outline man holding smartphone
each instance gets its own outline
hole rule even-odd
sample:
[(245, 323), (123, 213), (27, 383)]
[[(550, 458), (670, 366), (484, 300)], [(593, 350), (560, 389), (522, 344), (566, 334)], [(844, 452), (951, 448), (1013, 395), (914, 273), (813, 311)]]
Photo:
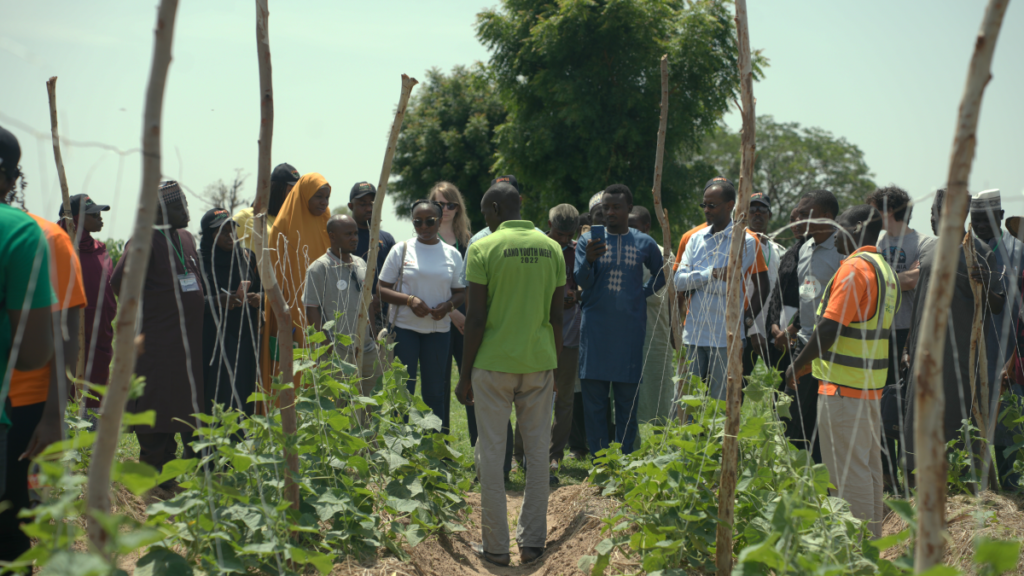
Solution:
[[(582, 308), (579, 368), (583, 398), (588, 445), (592, 456), (609, 446), (606, 413), (609, 401), (609, 387), (613, 388), (615, 399), (615, 441), (621, 444), (623, 453), (632, 453), (638, 431), (637, 418), (638, 393), (643, 371), (643, 347), (646, 330), (646, 299), (665, 284), (662, 254), (652, 237), (628, 226), (628, 219), (633, 206), (633, 196), (628, 186), (615, 183), (604, 190), (601, 203), (605, 226), (594, 226), (577, 241), (574, 275), (577, 283), (586, 293)], [(650, 279), (645, 283), (642, 278), (644, 266), (651, 273)]]

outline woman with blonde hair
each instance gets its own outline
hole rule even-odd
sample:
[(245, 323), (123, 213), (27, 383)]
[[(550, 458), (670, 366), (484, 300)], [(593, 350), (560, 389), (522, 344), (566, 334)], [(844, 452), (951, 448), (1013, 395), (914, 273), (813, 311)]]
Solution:
[[(444, 209), (438, 236), (442, 241), (458, 250), (464, 262), (471, 236), (470, 222), (465, 210), (465, 200), (456, 185), (447, 181), (437, 182), (431, 189), (427, 199), (439, 203)], [(445, 416), (442, 423), (444, 434), (449, 432), (450, 400), (450, 389), (452, 362), (453, 357), (461, 375), (464, 338), (465, 308), (463, 304), (449, 314), (455, 330), (451, 330), (451, 339), (450, 350), (445, 372), (445, 381), (448, 392), (444, 397), (446, 406)]]

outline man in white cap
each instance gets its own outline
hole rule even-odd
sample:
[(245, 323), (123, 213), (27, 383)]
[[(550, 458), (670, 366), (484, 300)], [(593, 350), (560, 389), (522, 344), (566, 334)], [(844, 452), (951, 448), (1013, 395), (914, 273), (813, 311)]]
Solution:
[[(1006, 407), (997, 405), (1000, 389), (1000, 377), (1004, 368), (1012, 375), (1015, 367), (1007, 365), (1016, 346), (1016, 322), (1020, 313), (1020, 292), (1018, 286), (1024, 266), (1024, 244), (1008, 231), (1002, 228), (1004, 213), (1001, 207), (1000, 190), (992, 189), (979, 192), (972, 198), (970, 208), (971, 228), (974, 235), (993, 249), (995, 260), (995, 273), (1000, 277), (1007, 304), (999, 314), (992, 314), (986, 325), (986, 341), (998, 342), (998, 346), (986, 346), (991, 403), (988, 413), (994, 415)], [(1013, 432), (997, 420), (993, 440), (998, 464), (1005, 466), (1004, 449), (1014, 444)], [(1015, 393), (1020, 394), (1020, 386), (1010, 387)], [(1010, 470), (1001, 470), (1003, 476)], [(1012, 460), (1008, 464), (1012, 470)]]

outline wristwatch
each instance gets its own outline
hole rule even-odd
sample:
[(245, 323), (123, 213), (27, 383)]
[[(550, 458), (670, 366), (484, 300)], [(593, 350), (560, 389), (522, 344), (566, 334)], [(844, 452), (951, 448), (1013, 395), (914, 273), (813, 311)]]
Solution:
[(754, 323), (754, 318), (747, 316), (744, 321), (747, 328), (753, 327)]

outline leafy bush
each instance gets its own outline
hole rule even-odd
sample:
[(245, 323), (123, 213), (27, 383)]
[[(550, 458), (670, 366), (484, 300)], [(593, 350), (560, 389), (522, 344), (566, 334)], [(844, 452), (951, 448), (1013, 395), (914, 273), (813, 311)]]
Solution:
[[(257, 571), (272, 574), (300, 573), (307, 564), (326, 574), (341, 556), (373, 557), (382, 546), (401, 558), (407, 557), (402, 545), (415, 545), (432, 532), (463, 530), (466, 491), (471, 485), (472, 460), (449, 447), (455, 440), (440, 433), (441, 422), (420, 399), (407, 393), (405, 368), (397, 362), (384, 373), (372, 398), (359, 395), (354, 366), (341, 362), (321, 332), (308, 337), (315, 348), (295, 350), (295, 369), (302, 372), (295, 405), (299, 425), (296, 435), (283, 434), (278, 399), (282, 387), (276, 379), (272, 397), (257, 392), (249, 400), (269, 401), (271, 414), (247, 418), (239, 412), (215, 407), (212, 415), (198, 415), (202, 423), (193, 446), (203, 456), (199, 459), (171, 461), (160, 475), (145, 463), (119, 462), (113, 477), (139, 496), (171, 478), (180, 478), (181, 494), (150, 506), (145, 523), (115, 515), (97, 515), (109, 540), (106, 549), (88, 554), (88, 560), (70, 559), (69, 544), (85, 536), (76, 519), (87, 513), (79, 495), (86, 480), (83, 453), (95, 437), (84, 420), (74, 422), (74, 438), (45, 452), (48, 458), (72, 447), (63, 457), (73, 473), (67, 475), (61, 461), (42, 461), (47, 482), (55, 487), (51, 501), (33, 511), (34, 520), (28, 529), (41, 543), (21, 558), (19, 564), (74, 567), (73, 574), (110, 574), (115, 557), (159, 542), (139, 564), (197, 566), (209, 573)], [(298, 484), (301, 503), (296, 511), (285, 498), (285, 448), (299, 454)], [(125, 417), (129, 425), (152, 419), (152, 413)]]

